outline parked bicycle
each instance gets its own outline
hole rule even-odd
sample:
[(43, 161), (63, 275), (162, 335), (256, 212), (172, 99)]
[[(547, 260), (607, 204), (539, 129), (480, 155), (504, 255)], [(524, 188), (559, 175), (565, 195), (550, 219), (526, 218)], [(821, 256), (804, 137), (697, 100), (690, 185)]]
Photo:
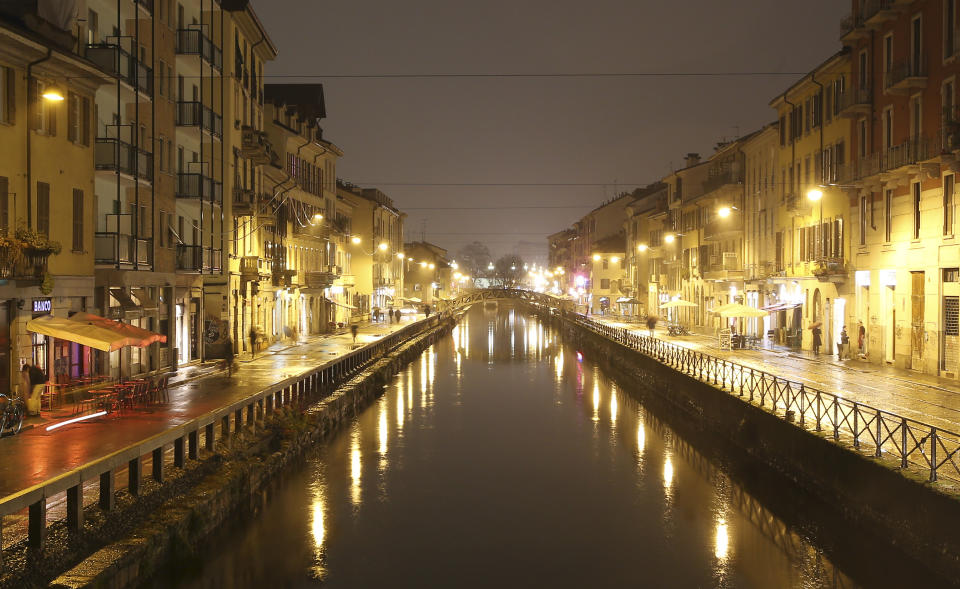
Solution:
[(668, 328), (668, 334), (672, 336), (691, 335), (691, 334), (686, 328), (681, 325), (675, 324), (671, 324)]
[(22, 427), (24, 417), (26, 412), (24, 403), (19, 397), (0, 394), (0, 436), (12, 431), (12, 435), (18, 434)]

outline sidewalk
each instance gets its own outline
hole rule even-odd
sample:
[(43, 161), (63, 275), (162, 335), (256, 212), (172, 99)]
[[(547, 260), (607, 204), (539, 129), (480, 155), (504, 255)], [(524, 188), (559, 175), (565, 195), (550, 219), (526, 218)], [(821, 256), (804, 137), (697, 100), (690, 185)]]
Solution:
[(118, 417), (111, 415), (69, 425), (48, 433), (45, 428), (49, 423), (72, 417), (73, 405), (67, 405), (54, 412), (44, 411), (40, 418), (34, 418), (24, 425), (33, 426), (17, 435), (0, 439), (0, 496), (5, 496), (61, 474), (97, 458), (118, 450), (236, 400), (249, 396), (284, 378), (303, 373), (359, 346), (372, 342), (413, 322), (413, 316), (407, 316), (399, 323), (361, 323), (356, 345), (347, 329), (334, 334), (311, 337), (297, 344), (279, 343), (258, 354), (255, 359), (242, 355), (239, 367), (231, 378), (213, 362), (187, 367), (171, 379), (169, 389), (170, 400), (168, 404), (137, 409)]
[[(815, 355), (809, 351), (795, 350), (773, 345), (755, 350), (720, 350), (716, 337), (697, 334), (686, 336), (668, 336), (664, 330), (658, 329), (655, 336), (672, 344), (700, 350), (713, 356), (754, 368), (887, 411), (944, 429), (960, 433), (960, 382), (883, 365), (878, 365), (859, 360), (838, 360), (836, 355)], [(625, 328), (638, 335), (648, 335), (645, 327), (600, 317), (590, 317), (613, 327)]]

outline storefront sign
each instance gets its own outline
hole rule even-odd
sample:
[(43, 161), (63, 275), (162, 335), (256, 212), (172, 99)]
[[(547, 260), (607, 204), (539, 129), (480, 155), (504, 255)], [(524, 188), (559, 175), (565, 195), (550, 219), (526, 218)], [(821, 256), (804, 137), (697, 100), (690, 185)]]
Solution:
[(52, 300), (49, 298), (44, 298), (40, 299), (32, 299), (32, 313), (48, 313), (52, 311)]

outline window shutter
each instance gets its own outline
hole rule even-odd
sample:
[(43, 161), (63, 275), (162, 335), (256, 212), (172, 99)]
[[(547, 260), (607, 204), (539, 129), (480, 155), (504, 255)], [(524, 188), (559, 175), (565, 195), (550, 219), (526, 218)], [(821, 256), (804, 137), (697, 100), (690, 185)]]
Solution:
[(83, 252), (83, 203), (84, 195), (82, 190), (78, 189), (73, 189), (73, 237), (72, 241), (73, 245), (72, 249), (76, 252)]

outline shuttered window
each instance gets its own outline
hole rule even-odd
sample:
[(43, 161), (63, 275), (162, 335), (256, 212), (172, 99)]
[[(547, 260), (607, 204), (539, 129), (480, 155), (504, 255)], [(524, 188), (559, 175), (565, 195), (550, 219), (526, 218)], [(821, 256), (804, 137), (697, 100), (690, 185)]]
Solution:
[(82, 190), (78, 189), (73, 189), (73, 211), (72, 234), (72, 252), (83, 252), (83, 220), (84, 194)]
[(37, 230), (45, 236), (49, 236), (50, 230), (50, 188), (49, 184), (42, 182), (38, 182), (37, 187)]

